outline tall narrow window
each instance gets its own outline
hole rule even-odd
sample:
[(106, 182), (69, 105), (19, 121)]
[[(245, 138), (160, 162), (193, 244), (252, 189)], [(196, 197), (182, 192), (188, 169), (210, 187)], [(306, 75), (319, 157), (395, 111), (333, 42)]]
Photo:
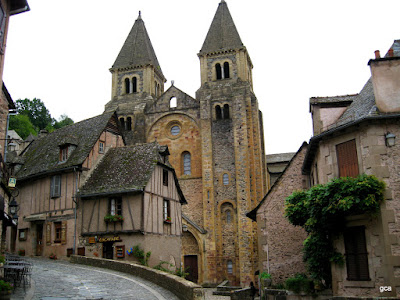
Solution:
[(101, 141), (99, 143), (99, 153), (104, 153), (104, 143), (105, 142)]
[(229, 175), (226, 173), (224, 173), (223, 176), (223, 183), (224, 185), (228, 185), (229, 183)]
[(164, 186), (168, 186), (168, 174), (169, 174), (168, 170), (163, 169), (163, 184)]
[(124, 128), (125, 130), (125, 122), (124, 118), (120, 118), (120, 124), (123, 130)]
[(133, 130), (132, 129), (132, 118), (130, 117), (127, 118), (126, 129), (129, 131)]
[(61, 176), (59, 175), (55, 175), (51, 177), (51, 181), (50, 186), (51, 191), (50, 192), (51, 198), (55, 198), (60, 197), (61, 193)]
[(109, 199), (109, 214), (112, 215), (122, 215), (122, 198), (118, 197), (117, 198), (113, 198)]
[(65, 145), (60, 148), (60, 156), (59, 161), (61, 162), (65, 162), (68, 158), (68, 145)]
[(228, 260), (227, 263), (227, 273), (229, 274), (233, 274), (233, 264), (231, 260)]
[(133, 93), (137, 93), (137, 79), (138, 78), (134, 77), (132, 79), (132, 91)]
[(130, 82), (129, 78), (126, 78), (125, 81), (125, 93), (128, 94), (130, 93)]
[(60, 222), (54, 222), (54, 233), (55, 231), (54, 243), (61, 243), (62, 231), (62, 223)]
[(219, 80), (223, 79), (222, 78), (222, 71), (221, 66), (218, 62), (215, 66), (216, 75), (216, 79)]
[(158, 96), (158, 86), (156, 81), (155, 84), (155, 96)]
[(216, 116), (217, 121), (218, 119), (222, 119), (222, 111), (220, 106), (218, 104), (215, 108)]
[(226, 211), (226, 223), (230, 224), (231, 222), (231, 217), (232, 219), (231, 212), (228, 208)]
[(224, 119), (228, 119), (230, 118), (229, 114), (230, 116), (229, 111), (229, 105), (227, 104), (226, 103), (223, 107), (223, 117)]
[(361, 281), (365, 281), (370, 280), (369, 276), (368, 257), (366, 246), (365, 234), (365, 230), (363, 226), (359, 226), (357, 227), (353, 227), (347, 228), (344, 234), (345, 250), (346, 257), (347, 275), (347, 280)]
[(170, 204), (169, 200), (164, 199), (163, 202), (163, 218), (164, 220), (168, 220), (171, 216), (170, 215)]
[(170, 108), (176, 108), (177, 106), (177, 98), (175, 97), (171, 97), (170, 102)]
[(186, 175), (191, 175), (191, 154), (188, 152), (184, 152), (183, 155), (183, 174)]
[(339, 144), (336, 147), (338, 164), (339, 172), (339, 177), (347, 177), (345, 176), (353, 177), (357, 177), (359, 174), (358, 160), (355, 140), (352, 140)]
[(227, 62), (225, 62), (223, 66), (224, 66), (224, 78), (230, 78), (230, 76), (229, 63)]

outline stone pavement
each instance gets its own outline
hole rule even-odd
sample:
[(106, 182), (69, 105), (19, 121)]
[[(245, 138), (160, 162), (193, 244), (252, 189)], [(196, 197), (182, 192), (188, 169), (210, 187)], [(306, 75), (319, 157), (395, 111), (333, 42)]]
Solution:
[[(25, 288), (22, 286), (16, 288), (10, 299), (17, 300), (67, 300), (71, 299), (76, 300), (98, 300), (102, 299), (143, 300), (151, 299), (160, 300), (179, 300), (173, 293), (139, 277), (111, 270), (98, 268), (87, 266), (72, 264), (67, 261), (57, 260), (52, 260), (44, 258), (27, 258), (33, 265), (32, 281), (31, 286)], [(205, 289), (205, 299), (210, 300), (228, 300), (230, 297), (212, 295), (213, 289)]]

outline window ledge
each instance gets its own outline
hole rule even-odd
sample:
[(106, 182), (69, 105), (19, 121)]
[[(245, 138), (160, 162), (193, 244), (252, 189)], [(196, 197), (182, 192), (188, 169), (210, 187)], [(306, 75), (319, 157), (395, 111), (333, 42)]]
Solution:
[(364, 287), (362, 288), (373, 287), (371, 288), (375, 287), (375, 282), (371, 280), (361, 281), (354, 281), (344, 280), (343, 283), (344, 287)]

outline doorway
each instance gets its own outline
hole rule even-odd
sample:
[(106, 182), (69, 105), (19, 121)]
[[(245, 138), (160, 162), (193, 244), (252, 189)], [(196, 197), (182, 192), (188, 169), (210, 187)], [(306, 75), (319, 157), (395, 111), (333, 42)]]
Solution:
[(37, 224), (36, 225), (36, 256), (42, 256), (43, 250), (43, 224), (41, 223)]
[(186, 278), (186, 279), (196, 283), (198, 282), (198, 256), (196, 255), (185, 255), (184, 258), (184, 264), (185, 272), (188, 272), (189, 274)]
[(113, 242), (104, 242), (103, 245), (103, 258), (109, 259), (113, 259)]

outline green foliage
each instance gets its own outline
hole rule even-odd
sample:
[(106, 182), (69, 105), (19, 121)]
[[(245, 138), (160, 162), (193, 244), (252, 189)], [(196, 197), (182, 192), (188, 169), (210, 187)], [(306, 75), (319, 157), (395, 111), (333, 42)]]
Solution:
[(104, 221), (109, 223), (114, 222), (120, 222), (124, 220), (123, 216), (121, 215), (114, 215), (108, 214), (104, 217)]
[(146, 253), (145, 252), (144, 250), (140, 248), (140, 244), (136, 245), (137, 246), (132, 247), (132, 255), (139, 260), (140, 263), (145, 266), (148, 266), (148, 261), (151, 255), (151, 253), (150, 251)]
[(38, 130), (45, 129), (47, 125), (52, 124), (53, 120), (48, 110), (44, 104), (40, 99), (34, 98), (33, 100), (27, 99), (17, 99), (16, 104), (17, 110), (19, 114), (28, 116), (28, 117), (33, 125)]
[(286, 289), (294, 292), (298, 294), (302, 292), (309, 294), (313, 291), (314, 287), (313, 286), (313, 281), (307, 278), (308, 277), (304, 274), (297, 273), (294, 277), (288, 278), (285, 283), (285, 285)]
[(37, 132), (35, 128), (29, 119), (29, 117), (25, 115), (11, 115), (9, 121), (9, 129), (11, 130), (15, 130), (21, 138), (25, 140), (30, 134), (37, 135)]
[(9, 291), (13, 289), (13, 285), (10, 283), (3, 280), (0, 280), (0, 291)]
[(170, 273), (178, 276), (184, 278), (189, 274), (187, 271), (187, 269), (175, 268), (175, 271), (171, 271), (170, 269), (163, 266), (163, 265), (167, 264), (170, 267), (175, 267), (174, 265), (168, 262), (164, 261), (160, 261), (157, 265), (153, 267), (155, 269)]
[(266, 272), (263, 272), (259, 275), (260, 279), (271, 279), (271, 274), (270, 274)]
[(71, 125), (75, 122), (65, 114), (64, 114), (60, 116), (59, 121), (56, 121), (55, 119), (53, 126), (54, 129), (58, 129), (66, 126)]
[(330, 282), (330, 266), (331, 262), (343, 265), (344, 261), (343, 255), (335, 250), (331, 241), (344, 231), (345, 219), (349, 215), (366, 214), (374, 215), (379, 211), (380, 205), (384, 199), (385, 184), (373, 176), (361, 175), (356, 178), (345, 177), (333, 180), (324, 185), (317, 185), (306, 191), (298, 191), (286, 198), (285, 207), (285, 215), (292, 224), (303, 227), (309, 235), (304, 242), (304, 259), (307, 263), (307, 267), (313, 278)]
[(5, 263), (5, 256), (4, 255), (0, 255), (0, 263), (4, 263), (3, 264)]

